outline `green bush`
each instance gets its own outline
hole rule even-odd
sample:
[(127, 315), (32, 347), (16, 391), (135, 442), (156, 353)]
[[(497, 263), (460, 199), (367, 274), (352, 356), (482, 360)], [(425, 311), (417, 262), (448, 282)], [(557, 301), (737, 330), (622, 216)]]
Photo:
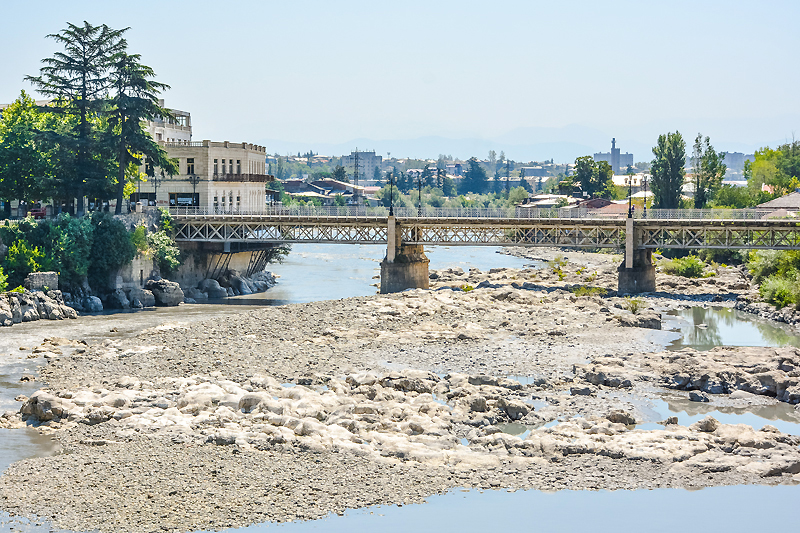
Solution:
[(0, 292), (2, 292), (6, 290), (8, 285), (7, 282), (7, 277), (4, 273), (2, 267), (0, 267)]
[(180, 265), (180, 251), (167, 233), (164, 230), (149, 234), (147, 238), (149, 247), (158, 266), (162, 274), (167, 274), (176, 270)]
[(702, 277), (705, 269), (707, 265), (700, 259), (696, 256), (690, 255), (685, 257), (661, 262), (662, 271), (668, 274), (691, 278), (697, 278)]
[(760, 283), (765, 279), (775, 274), (793, 280), (796, 278), (797, 271), (800, 270), (800, 251), (794, 250), (785, 251), (775, 250), (758, 250), (750, 252), (749, 256), (748, 267), (753, 276), (756, 283)]
[(147, 240), (146, 229), (144, 225), (138, 225), (130, 235), (130, 239), (131, 243), (136, 249), (139, 253), (143, 253), (147, 252), (148, 248)]
[(108, 213), (102, 212), (94, 212), (91, 217), (91, 222), (93, 230), (93, 238), (91, 248), (91, 259), (88, 272), (93, 282), (103, 288), (107, 288), (110, 274), (131, 261), (136, 256), (136, 249), (124, 224)]
[(21, 285), (28, 274), (39, 270), (43, 253), (36, 247), (31, 247), (25, 239), (20, 239), (10, 245), (5, 263), (8, 270), (8, 283), (12, 285)]
[(60, 282), (65, 285), (79, 286), (88, 273), (92, 258), (93, 232), (93, 227), (89, 218), (79, 218), (65, 217), (58, 245), (58, 252), (61, 258), (61, 265), (62, 269)]
[(158, 226), (160, 230), (165, 232), (170, 237), (174, 236), (175, 229), (174, 226), (174, 220), (172, 216), (166, 208), (158, 208), (159, 214)]
[(777, 275), (773, 275), (765, 279), (758, 289), (764, 300), (774, 305), (778, 308), (781, 308), (792, 305), (797, 307), (799, 301), (800, 303), (796, 280), (792, 280)]

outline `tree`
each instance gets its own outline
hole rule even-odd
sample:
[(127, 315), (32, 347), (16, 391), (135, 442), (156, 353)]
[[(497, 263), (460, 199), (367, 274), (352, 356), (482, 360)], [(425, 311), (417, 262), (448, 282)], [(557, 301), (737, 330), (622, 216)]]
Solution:
[(680, 206), (681, 191), (685, 175), (685, 143), (680, 133), (678, 131), (660, 135), (657, 144), (652, 150), (655, 157), (651, 164), (651, 178), (650, 182), (653, 194), (653, 208), (676, 209)]
[(494, 150), (490, 150), (488, 156), (489, 170), (493, 175), (496, 169), (496, 153)]
[(377, 165), (374, 167), (373, 174), (373, 180), (377, 182), (378, 181), (380, 181), (381, 177), (381, 173), (380, 169)]
[(116, 54), (112, 65), (111, 84), (116, 93), (111, 101), (114, 107), (114, 117), (111, 124), (115, 126), (118, 152), (117, 197), (115, 214), (121, 214), (126, 182), (126, 171), (131, 162), (141, 165), (143, 154), (151, 164), (145, 165), (147, 169), (159, 168), (162, 173), (173, 175), (178, 173), (177, 162), (168, 158), (167, 153), (157, 144), (143, 127), (143, 121), (152, 120), (159, 116), (169, 117), (170, 113), (158, 105), (158, 94), (170, 86), (151, 80), (155, 75), (153, 69), (140, 63), (139, 54), (130, 55), (122, 51)]
[(467, 161), (468, 167), (461, 184), (459, 194), (471, 192), (480, 194), (486, 191), (488, 180), (487, 174), (476, 158), (472, 157)]
[(602, 197), (607, 198), (613, 195), (613, 171), (607, 161), (595, 162), (592, 156), (584, 156), (575, 159), (575, 170), (572, 181), (579, 184), (583, 192), (588, 194), (589, 197)]
[(453, 197), (457, 195), (457, 190), (455, 182), (452, 178), (446, 176), (443, 178), (442, 187), (443, 195), (449, 197)]
[(331, 177), (335, 180), (346, 183), (349, 183), (349, 178), (348, 180), (346, 170), (343, 166), (339, 165), (334, 170)]
[(14, 199), (26, 202), (43, 199), (49, 194), (45, 176), (49, 174), (49, 165), (41, 143), (37, 142), (37, 130), (43, 126), (43, 122), (32, 98), (23, 91), (17, 100), (0, 114), (0, 199), (4, 200), (6, 217), (11, 216), (10, 201)]
[(421, 181), (424, 186), (434, 186), (433, 172), (431, 168), (426, 164), (421, 175)]
[(700, 209), (704, 207), (719, 188), (727, 168), (723, 161), (725, 156), (724, 152), (716, 152), (710, 144), (710, 139), (707, 135), (704, 140), (702, 134), (698, 134), (694, 142), (692, 159), (695, 187), (694, 203), (696, 208)]
[[(75, 116), (78, 120), (75, 129), (69, 133), (60, 135), (58, 141), (69, 147), (74, 154), (74, 161), (61, 161), (63, 170), (64, 164), (71, 166), (71, 188), (78, 199), (78, 215), (84, 213), (84, 199), (88, 188), (96, 188), (99, 181), (107, 180), (107, 161), (102, 156), (102, 142), (93, 119), (107, 102), (103, 98), (109, 87), (109, 75), (112, 59), (117, 53), (123, 52), (127, 44), (122, 35), (129, 29), (114, 30), (105, 25), (94, 26), (85, 21), (83, 27), (68, 23), (68, 27), (59, 33), (47, 35), (64, 46), (64, 52), (56, 52), (53, 57), (43, 59), (39, 76), (27, 76), (26, 80), (36, 87), (41, 94), (56, 100), (57, 105), (47, 109), (51, 112), (59, 112)], [(69, 173), (61, 172), (59, 177), (64, 178)]]

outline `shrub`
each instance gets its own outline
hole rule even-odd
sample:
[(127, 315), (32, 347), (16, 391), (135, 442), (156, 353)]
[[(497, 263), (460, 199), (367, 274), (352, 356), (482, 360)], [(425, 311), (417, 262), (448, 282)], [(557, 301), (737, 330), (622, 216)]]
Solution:
[(572, 293), (579, 297), (584, 296), (595, 296), (593, 295), (602, 296), (607, 294), (607, 289), (600, 287), (579, 286), (575, 286), (570, 289)]
[(466, 284), (465, 284), (460, 287), (463, 292), (469, 292), (474, 290), (474, 287), (470, 285)]
[(31, 247), (25, 239), (19, 239), (9, 247), (8, 254), (5, 263), (8, 270), (8, 283), (12, 285), (21, 285), (28, 274), (39, 270), (43, 253), (36, 247)]
[(643, 309), (645, 305), (645, 301), (640, 298), (630, 297), (626, 297), (624, 302), (623, 307), (629, 311), (633, 314), (637, 314)]
[(6, 290), (7, 286), (7, 277), (4, 273), (2, 269), (2, 267), (0, 267), (0, 292), (2, 292)]
[(786, 278), (774, 275), (765, 279), (759, 288), (759, 292), (764, 299), (778, 308), (782, 308), (791, 305), (797, 306), (798, 302), (798, 293), (796, 287), (796, 282)]
[(800, 269), (800, 251), (793, 250), (789, 251), (769, 250), (758, 250), (756, 251), (751, 251), (749, 255), (748, 268), (753, 275), (755, 283), (759, 283), (763, 280), (775, 274), (794, 280), (796, 276), (796, 272)]
[(145, 225), (138, 225), (130, 235), (130, 239), (131, 243), (136, 249), (140, 253), (146, 253), (148, 249), (146, 230)]
[(162, 274), (167, 274), (176, 270), (180, 265), (180, 251), (167, 233), (164, 230), (149, 234), (147, 240), (150, 249), (153, 255), (154, 259)]
[(61, 279), (65, 285), (79, 286), (88, 272), (91, 260), (93, 237), (93, 227), (89, 218), (66, 218), (58, 244), (58, 248), (62, 266)]
[(559, 255), (552, 260), (547, 262), (548, 267), (552, 269), (555, 272), (566, 266), (568, 263), (566, 257)]
[(693, 278), (702, 277), (705, 269), (707, 265), (700, 259), (696, 256), (690, 255), (685, 257), (671, 260), (663, 261), (661, 265), (662, 269), (665, 273), (684, 277)]
[(165, 232), (170, 237), (174, 236), (174, 220), (172, 216), (167, 209), (163, 208), (158, 208), (159, 216), (158, 225), (160, 230)]
[(123, 223), (108, 213), (102, 212), (94, 212), (91, 217), (91, 222), (93, 229), (93, 239), (91, 247), (91, 259), (88, 271), (94, 283), (107, 288), (110, 274), (131, 261), (136, 256), (136, 249)]

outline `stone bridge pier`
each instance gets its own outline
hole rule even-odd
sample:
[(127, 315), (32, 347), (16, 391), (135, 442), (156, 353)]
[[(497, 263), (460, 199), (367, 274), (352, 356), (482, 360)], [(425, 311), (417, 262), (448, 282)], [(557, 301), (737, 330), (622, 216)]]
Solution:
[(383, 294), (399, 292), (411, 288), (429, 289), (429, 259), (425, 256), (423, 246), (419, 245), (403, 244), (399, 234), (399, 227), (394, 216), (390, 216), (388, 220), (387, 245), (387, 255), (381, 263), (381, 272), (380, 293)]
[(652, 261), (652, 250), (641, 248), (641, 233), (634, 228), (634, 218), (627, 218), (626, 223), (626, 239), (625, 258), (618, 270), (618, 293), (633, 294), (647, 292), (652, 292), (656, 291), (655, 274), (655, 266)]

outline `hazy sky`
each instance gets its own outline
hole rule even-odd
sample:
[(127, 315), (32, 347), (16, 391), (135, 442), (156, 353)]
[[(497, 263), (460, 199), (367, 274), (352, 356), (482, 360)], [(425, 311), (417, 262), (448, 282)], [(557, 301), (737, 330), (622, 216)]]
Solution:
[[(733, 1), (480, 1), (231, 1), (44, 1), (4, 2), (0, 38), (0, 101), (9, 102), (25, 87), (24, 74), (37, 74), (41, 59), (57, 51), (57, 44), (44, 36), (62, 29), (67, 21), (129, 27), (129, 50), (140, 55), (172, 89), (165, 96), (168, 106), (192, 112), (196, 139), (263, 141), (267, 139), (313, 143), (343, 143), (353, 139), (405, 139), (435, 135), (453, 138), (502, 139), (510, 143), (543, 142), (542, 132), (516, 131), (521, 128), (560, 128), (577, 124), (610, 135), (651, 146), (659, 132), (680, 129), (688, 139), (703, 130), (722, 148), (765, 144), (789, 138), (800, 126), (800, 70), (798, 66), (800, 4), (797, 0)], [(552, 133), (555, 141), (583, 142), (566, 131)]]

